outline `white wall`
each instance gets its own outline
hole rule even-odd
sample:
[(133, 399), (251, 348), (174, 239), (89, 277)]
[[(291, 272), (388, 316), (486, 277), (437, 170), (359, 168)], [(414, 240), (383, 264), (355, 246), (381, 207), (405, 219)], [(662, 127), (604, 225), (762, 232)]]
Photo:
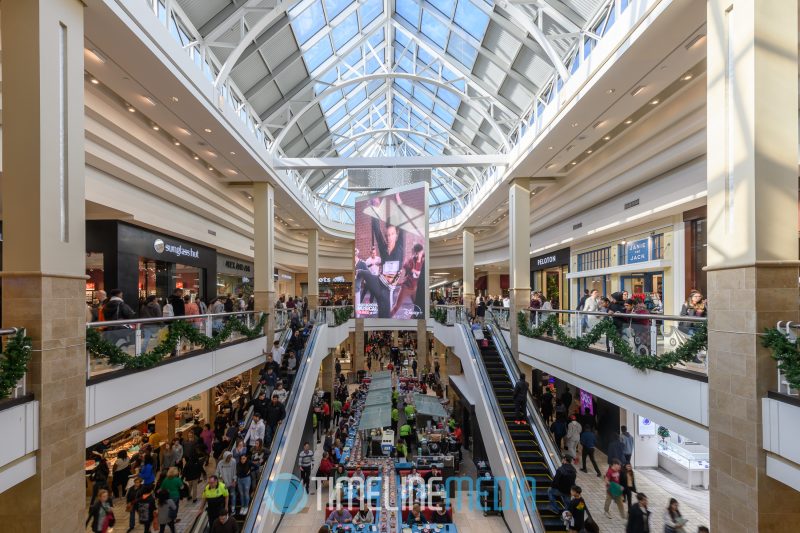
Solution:
[(0, 476), (0, 493), (35, 474), (36, 470), (36, 460), (35, 453), (38, 448), (39, 418), (39, 402), (34, 400), (0, 411)]
[[(621, 361), (565, 347), (555, 343), (520, 336), (519, 343), (520, 361), (531, 366), (542, 370), (619, 406), (654, 420), (708, 447), (708, 384), (704, 381), (695, 380), (664, 372), (640, 371)], [(508, 340), (509, 333), (504, 330), (504, 334)]]
[(769, 398), (762, 398), (763, 448), (768, 452), (772, 452), (767, 457), (767, 474), (772, 477), (800, 491), (800, 407), (783, 401)]

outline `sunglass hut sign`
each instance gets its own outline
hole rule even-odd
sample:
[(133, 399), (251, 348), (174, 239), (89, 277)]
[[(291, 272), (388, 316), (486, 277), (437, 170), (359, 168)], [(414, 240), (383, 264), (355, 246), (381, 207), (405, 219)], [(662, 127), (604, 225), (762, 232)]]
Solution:
[(196, 259), (199, 259), (199, 250), (189, 247), (185, 247), (179, 244), (170, 244), (161, 239), (156, 239), (154, 242), (154, 249), (158, 254), (169, 253), (179, 257), (188, 257)]

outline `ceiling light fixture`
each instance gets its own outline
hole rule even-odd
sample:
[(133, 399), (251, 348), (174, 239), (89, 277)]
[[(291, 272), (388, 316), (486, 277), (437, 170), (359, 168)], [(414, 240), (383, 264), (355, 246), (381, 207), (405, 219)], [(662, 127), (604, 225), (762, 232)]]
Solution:
[(236, 175), (239, 173), (236, 170), (232, 169), (228, 169), (228, 173), (232, 175)]
[(657, 105), (660, 101), (661, 100), (655, 99), (650, 102), (651, 105)]
[(87, 55), (92, 59), (97, 62), (101, 63), (105, 63), (106, 62), (104, 57), (98, 52), (94, 50), (86, 49), (85, 50), (85, 55)]
[(153, 106), (157, 105), (156, 104), (156, 103), (153, 99), (148, 96), (145, 95), (141, 97), (144, 101)]
[(185, 135), (190, 136), (192, 135), (190, 131), (188, 129), (184, 128), (178, 128), (179, 131)]
[(180, 146), (181, 143), (179, 141), (175, 140), (174, 139), (173, 144), (176, 146)]
[(204, 130), (206, 133), (210, 133), (213, 131), (209, 128), (205, 128)]
[(236, 152), (232, 151), (230, 151), (230, 155), (236, 155)]
[(97, 85), (99, 84), (99, 81), (95, 78), (91, 78), (90, 81), (92, 84)]
[(600, 121), (596, 122), (593, 127), (595, 129), (597, 129), (605, 125), (606, 123), (605, 119)]
[(193, 159), (195, 160), (199, 160), (199, 156), (195, 155), (193, 155)]
[(152, 129), (156, 131), (159, 131), (160, 130), (159, 126), (154, 124), (153, 126), (152, 124)]
[(207, 167), (209, 171), (213, 171), (214, 170), (212, 166), (209, 166)]
[(630, 94), (635, 97), (636, 96), (640, 94), (641, 92), (645, 90), (645, 86), (639, 86), (633, 90)]
[(571, 125), (573, 128), (578, 126), (580, 124), (577, 122), (573, 122)]
[(607, 141), (611, 139), (611, 136), (607, 135), (608, 136), (602, 137), (604, 138), (602, 139)]
[(593, 150), (590, 149), (585, 152), (588, 154), (589, 154), (593, 153)]
[(179, 98), (175, 96), (172, 96), (171, 99), (173, 102), (178, 102), (179, 100)]
[(692, 79), (693, 77), (693, 75), (691, 74), (687, 74), (681, 78), (684, 81), (688, 81)]
[(625, 124), (630, 124), (634, 121), (631, 119), (629, 119), (625, 121)]
[(615, 90), (616, 89), (611, 88), (606, 91), (607, 94), (614, 94)]
[(550, 150), (553, 150), (553, 146), (548, 146), (549, 151)]
[(577, 163), (578, 162), (575, 161), (571, 162), (571, 165), (577, 165)]
[(132, 106), (128, 105), (127, 110), (132, 113), (133, 113), (137, 110)]

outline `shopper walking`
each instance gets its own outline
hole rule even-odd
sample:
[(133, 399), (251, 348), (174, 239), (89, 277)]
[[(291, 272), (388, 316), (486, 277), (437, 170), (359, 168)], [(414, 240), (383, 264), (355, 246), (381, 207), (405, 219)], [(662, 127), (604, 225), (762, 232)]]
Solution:
[(566, 442), (567, 454), (574, 458), (577, 458), (577, 447), (579, 442), (582, 429), (575, 416), (573, 414), (567, 427)]
[(310, 479), (313, 466), (313, 461), (314, 452), (311, 450), (309, 442), (305, 442), (302, 451), (300, 451), (298, 458), (298, 462), (300, 469), (301, 479), (307, 493), (310, 493)]
[(582, 450), (581, 456), (582, 458), (582, 466), (581, 471), (588, 474), (586, 460), (588, 455), (595, 470), (597, 477), (601, 477), (600, 471), (595, 459), (596, 437), (595, 433), (593, 431), (591, 426), (585, 427), (580, 435), (580, 442)]
[(620, 478), (621, 466), (618, 460), (614, 460), (608, 469), (605, 476), (606, 496), (604, 507), (605, 516), (610, 519), (611, 517), (609, 511), (612, 500), (616, 504), (620, 512), (620, 516), (624, 519), (626, 516), (625, 510), (622, 502), (623, 488), (620, 482)]
[(193, 500), (193, 503), (197, 502), (197, 492), (198, 484), (204, 472), (203, 467), (199, 459), (197, 452), (196, 451), (185, 458), (186, 461), (182, 472), (184, 480), (188, 486), (189, 499)]
[(125, 490), (130, 477), (131, 472), (130, 461), (128, 457), (127, 451), (121, 449), (118, 453), (112, 468), (112, 482), (111, 491), (114, 497), (119, 497), (125, 494)]
[(635, 477), (635, 473), (630, 463), (626, 463), (621, 471), (620, 482), (623, 488), (623, 498), (627, 503), (627, 507), (630, 512), (632, 504), (633, 495), (637, 493)]
[(229, 491), (226, 500), (230, 506), (230, 511), (236, 508), (236, 463), (233, 459), (233, 454), (229, 451), (224, 451), (222, 460), (217, 464), (216, 471), (216, 475), (219, 479)]
[(126, 494), (126, 510), (129, 514), (129, 522), (128, 533), (135, 528), (136, 506), (143, 490), (143, 481), (141, 477), (137, 476), (133, 479), (133, 484), (128, 488)]
[(266, 448), (271, 451), (272, 447), (272, 440), (278, 425), (285, 417), (286, 413), (284, 405), (278, 401), (278, 396), (272, 396), (272, 401), (267, 407), (267, 411), (265, 417), (265, 426), (266, 424), (264, 443)]
[(254, 410), (251, 423), (245, 436), (244, 441), (251, 447), (255, 446), (257, 441), (263, 441), (265, 436), (266, 427), (261, 417), (261, 413), (255, 410)]
[(528, 392), (528, 385), (525, 378), (525, 375), (521, 373), (513, 391), (513, 400), (515, 408), (515, 416), (519, 417), (524, 421), (527, 417), (526, 405)]
[(229, 498), (229, 492), (224, 483), (216, 475), (212, 475), (208, 477), (208, 482), (203, 492), (203, 505), (206, 509), (209, 523), (213, 524), (219, 516), (227, 516), (228, 512)]
[(247, 515), (250, 502), (250, 490), (251, 486), (253, 465), (247, 455), (241, 455), (236, 466), (236, 486), (240, 504), (240, 515)]
[(643, 493), (637, 493), (637, 503), (632, 506), (627, 520), (626, 533), (651, 533), (650, 522), (650, 512), (648, 509), (648, 501), (646, 495)]
[(168, 525), (169, 526), (171, 533), (175, 533), (175, 520), (177, 516), (177, 507), (174, 500), (171, 497), (168, 491), (163, 489), (158, 492), (157, 498), (158, 504), (158, 515), (157, 519), (159, 527), (159, 533), (164, 533)]
[(633, 454), (634, 448), (634, 440), (633, 436), (629, 433), (626, 426), (621, 426), (621, 440), (623, 444), (623, 452), (626, 464), (631, 463), (631, 458)]
[(144, 528), (144, 533), (150, 533), (153, 520), (155, 515), (156, 505), (155, 499), (153, 495), (151, 486), (144, 485), (141, 497), (139, 499), (136, 505), (136, 511), (139, 522)]
[(562, 458), (562, 463), (557, 470), (548, 489), (548, 495), (550, 508), (554, 513), (559, 514), (563, 511), (557, 507), (556, 498), (558, 498), (566, 509), (569, 498), (571, 489), (575, 483), (577, 473), (572, 463), (572, 457), (565, 454)]
[(113, 527), (115, 520), (111, 502), (109, 496), (109, 491), (105, 489), (100, 489), (97, 494), (97, 501), (90, 507), (89, 516), (87, 523), (91, 521), (92, 532), (99, 533), (105, 533)]
[(586, 505), (584, 500), (582, 497), (582, 490), (580, 486), (572, 485), (570, 493), (571, 497), (567, 509), (569, 521), (568, 529), (570, 533), (582, 533), (588, 529), (585, 529), (586, 522), (585, 517)]
[(167, 474), (160, 486), (160, 490), (157, 494), (160, 498), (161, 491), (167, 491), (170, 499), (174, 502), (176, 511), (175, 514), (177, 517), (177, 510), (179, 506), (180, 498), (180, 490), (183, 485), (183, 481), (180, 475), (180, 473), (177, 467), (173, 466), (168, 469)]
[[(93, 485), (92, 496), (90, 502), (90, 507), (94, 504), (101, 490), (109, 490), (110, 479), (111, 473), (107, 461), (101, 456), (97, 461), (97, 465), (92, 475), (93, 481)], [(113, 500), (109, 494), (109, 500), (113, 506)]]
[(671, 498), (664, 515), (664, 533), (684, 533), (688, 530), (685, 527), (688, 521), (680, 514), (678, 501), (674, 498)]

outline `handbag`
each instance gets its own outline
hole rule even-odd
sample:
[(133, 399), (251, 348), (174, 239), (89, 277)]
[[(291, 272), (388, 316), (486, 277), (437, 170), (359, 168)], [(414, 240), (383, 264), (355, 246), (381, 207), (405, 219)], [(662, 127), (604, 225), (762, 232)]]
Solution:
[(115, 524), (115, 517), (113, 511), (109, 509), (106, 514), (103, 522), (101, 531), (106, 532), (113, 529), (113, 527)]
[(623, 495), (623, 487), (618, 483), (612, 481), (612, 482), (609, 483), (609, 492), (613, 498), (617, 498)]

